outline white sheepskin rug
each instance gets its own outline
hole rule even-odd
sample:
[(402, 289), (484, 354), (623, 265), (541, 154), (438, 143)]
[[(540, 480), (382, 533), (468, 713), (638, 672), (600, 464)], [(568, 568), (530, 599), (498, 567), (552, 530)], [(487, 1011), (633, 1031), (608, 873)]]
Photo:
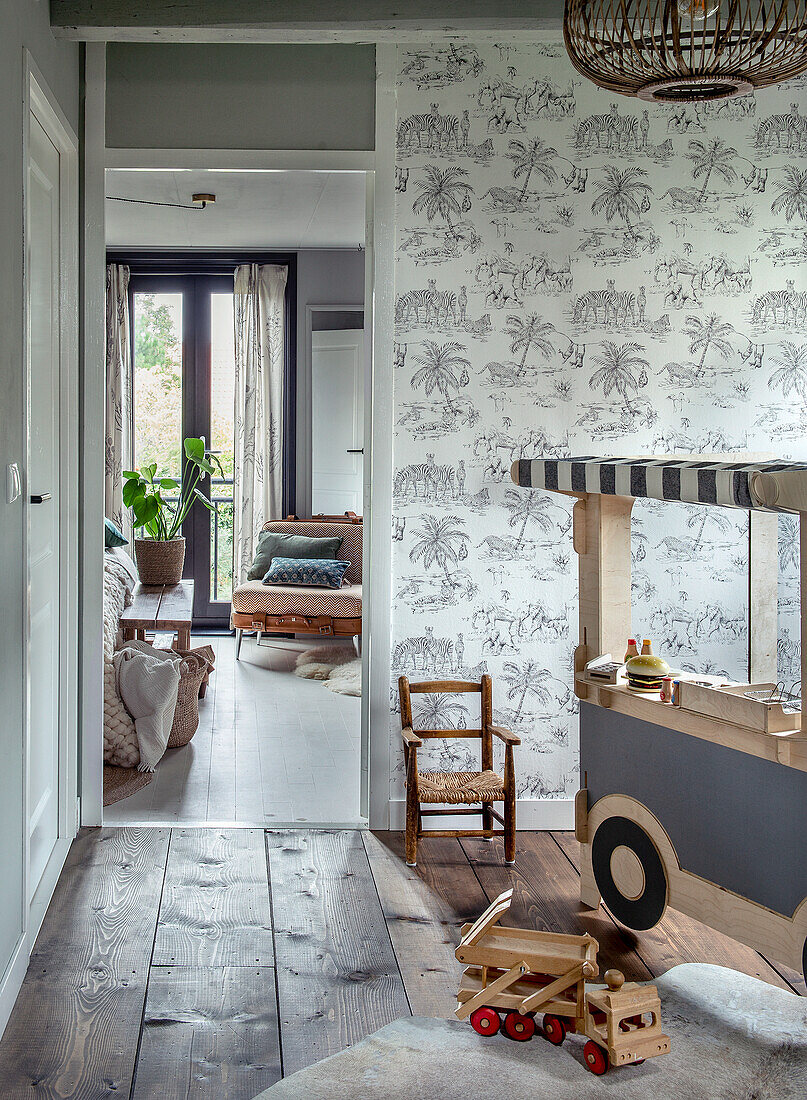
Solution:
[(297, 659), (295, 675), (305, 678), (323, 680), (327, 688), (335, 693), (359, 697), (361, 693), (362, 663), (353, 650), (347, 646), (329, 647), (321, 646), (302, 652)]

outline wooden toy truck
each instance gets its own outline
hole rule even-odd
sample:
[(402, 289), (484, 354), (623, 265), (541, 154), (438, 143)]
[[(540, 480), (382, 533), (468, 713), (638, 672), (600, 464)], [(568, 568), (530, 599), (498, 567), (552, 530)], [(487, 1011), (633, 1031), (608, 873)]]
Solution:
[(543, 1011), (543, 1034), (553, 1045), (561, 1045), (570, 1031), (588, 1037), (583, 1050), (586, 1068), (600, 1076), (610, 1067), (639, 1063), (670, 1051), (670, 1040), (661, 1030), (659, 998), (655, 986), (626, 983), (620, 971), (608, 970), (604, 976), (608, 988), (586, 991), (586, 980), (598, 976), (597, 941), (588, 935), (576, 936), (498, 926), (498, 922), (511, 905), (512, 889), (501, 894), (473, 924), (463, 926), (462, 939), (455, 953), (458, 960), (467, 964), (460, 986), (456, 1014), (460, 1020), (470, 1017), (471, 1026), (482, 1036), (493, 1036), (502, 1026), (505, 1034), (516, 1042), (530, 1040), (536, 1031), (535, 1012)]

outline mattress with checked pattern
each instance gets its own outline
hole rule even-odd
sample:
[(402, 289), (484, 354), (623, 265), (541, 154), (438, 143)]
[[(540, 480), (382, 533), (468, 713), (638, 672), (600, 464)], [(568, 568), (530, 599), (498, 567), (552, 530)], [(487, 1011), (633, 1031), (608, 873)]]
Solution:
[(348, 585), (338, 589), (292, 585), (265, 585), (260, 581), (248, 581), (236, 588), (232, 596), (232, 610), (234, 614), (261, 615), (277, 615), (294, 614), (306, 616), (327, 616), (339, 618), (360, 618), (362, 613), (362, 585)]
[(522, 459), (513, 465), (512, 480), (522, 487), (572, 492), (581, 492), (725, 506), (750, 510), (787, 511), (791, 509), (763, 506), (753, 492), (752, 480), (754, 476), (807, 471), (807, 465), (782, 461), (723, 461), (707, 459), (641, 456), (608, 458), (587, 456), (553, 459)]

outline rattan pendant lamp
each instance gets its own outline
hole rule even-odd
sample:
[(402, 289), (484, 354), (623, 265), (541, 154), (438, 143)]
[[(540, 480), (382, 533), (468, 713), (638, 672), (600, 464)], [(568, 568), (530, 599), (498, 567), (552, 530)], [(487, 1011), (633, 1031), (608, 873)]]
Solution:
[(789, 79), (807, 69), (807, 0), (565, 0), (564, 39), (571, 61), (580, 73), (608, 91), (669, 103), (718, 100), (742, 94)]

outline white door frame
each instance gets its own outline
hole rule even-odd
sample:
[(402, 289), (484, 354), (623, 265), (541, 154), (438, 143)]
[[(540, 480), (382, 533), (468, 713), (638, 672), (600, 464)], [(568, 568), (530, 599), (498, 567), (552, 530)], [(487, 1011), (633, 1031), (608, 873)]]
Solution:
[[(53, 627), (60, 635), (59, 704), (59, 837), (39, 885), (28, 905), (30, 882), (28, 827), (30, 811), (28, 792), (30, 693), (31, 689), (30, 598), (27, 581), (27, 567), (30, 514), (27, 454), (25, 459), (23, 540), (26, 577), (24, 597), (24, 712), (25, 750), (23, 768), (23, 808), (26, 836), (24, 867), (24, 928), (31, 949), (78, 825), (77, 776), (78, 734), (78, 429), (78, 140), (27, 50), (24, 65), (23, 191), (26, 226), (28, 217), (28, 166), (30, 143), (30, 120), (33, 113), (60, 153), (59, 210), (60, 259), (59, 292), (60, 339), (60, 439), (59, 458), (61, 491), (59, 498), (60, 554), (59, 600), (61, 621)], [(28, 349), (29, 268), (26, 255), (23, 268), (24, 339), (26, 370), (24, 401), (25, 436), (27, 440), (30, 414), (30, 365)]]
[[(83, 372), (85, 424), (93, 423), (91, 415), (103, 416), (104, 167), (126, 168), (199, 167), (203, 161), (216, 168), (365, 170), (367, 176), (364, 321), (369, 366), (365, 406), (365, 521), (363, 546), (364, 604), (361, 813), (375, 830), (390, 827), (390, 679), (392, 467), (393, 463), (394, 259), (396, 68), (397, 46), (379, 43), (376, 50), (376, 151), (300, 150), (105, 150), (105, 43), (87, 42), (86, 55), (84, 211), (85, 231), (84, 302), (85, 331)], [(82, 676), (82, 825), (102, 823), (102, 748), (101, 605), (100, 580), (102, 552), (94, 527), (100, 528), (103, 493), (103, 449), (86, 430), (82, 442), (83, 465)]]

